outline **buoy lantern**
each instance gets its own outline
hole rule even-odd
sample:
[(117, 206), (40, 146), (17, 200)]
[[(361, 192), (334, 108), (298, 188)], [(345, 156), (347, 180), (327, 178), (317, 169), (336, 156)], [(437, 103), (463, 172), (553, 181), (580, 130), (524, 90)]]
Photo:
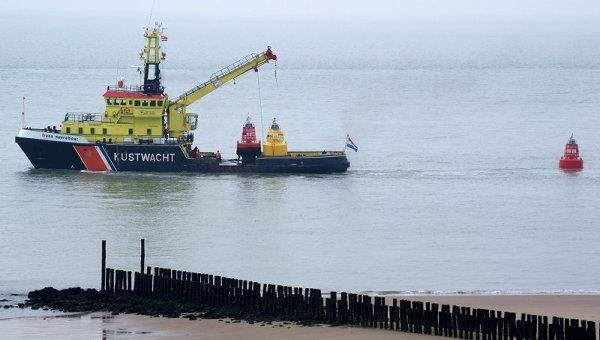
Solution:
[(565, 146), (564, 154), (559, 161), (559, 168), (567, 170), (577, 170), (583, 168), (583, 159), (579, 155), (579, 151), (578, 146), (572, 134)]

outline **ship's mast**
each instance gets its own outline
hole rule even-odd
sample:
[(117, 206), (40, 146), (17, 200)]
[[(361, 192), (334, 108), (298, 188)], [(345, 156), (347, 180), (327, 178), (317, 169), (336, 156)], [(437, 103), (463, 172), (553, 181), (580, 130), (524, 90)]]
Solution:
[(159, 25), (152, 29), (146, 28), (144, 35), (146, 39), (146, 45), (140, 53), (140, 59), (144, 61), (144, 67), (143, 92), (146, 94), (162, 94), (164, 90), (161, 84), (160, 66), (160, 62), (165, 59), (166, 54), (160, 52), (160, 44), (163, 37), (163, 28)]

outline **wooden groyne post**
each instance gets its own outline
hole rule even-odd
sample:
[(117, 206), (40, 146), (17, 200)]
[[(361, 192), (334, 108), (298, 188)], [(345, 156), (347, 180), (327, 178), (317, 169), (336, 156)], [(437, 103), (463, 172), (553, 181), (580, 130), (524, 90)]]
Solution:
[(251, 317), (279, 318), (288, 321), (324, 323), (334, 325), (345, 324), (373, 328), (381, 328), (405, 332), (474, 340), (598, 340), (596, 322), (569, 318), (542, 316), (522, 313), (504, 312), (479, 308), (400, 299), (394, 298), (391, 306), (387, 305), (385, 297), (331, 291), (326, 297), (317, 289), (266, 284), (214, 275), (154, 267), (154, 275), (150, 266), (145, 267), (145, 240), (141, 239), (140, 272), (131, 273), (106, 267), (106, 241), (102, 240), (102, 288), (106, 296), (123, 293), (161, 299), (163, 303), (174, 304), (189, 303), (233, 313), (250, 313)]
[(140, 273), (144, 273), (145, 263), (145, 239), (141, 239), (140, 245), (141, 249), (140, 256)]
[(102, 240), (102, 248), (101, 267), (101, 291), (104, 291), (106, 287), (105, 286), (105, 281), (106, 261), (106, 240)]

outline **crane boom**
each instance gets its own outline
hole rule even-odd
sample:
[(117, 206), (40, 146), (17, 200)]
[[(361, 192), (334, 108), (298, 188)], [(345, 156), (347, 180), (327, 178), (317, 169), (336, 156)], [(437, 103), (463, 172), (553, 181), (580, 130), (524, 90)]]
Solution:
[(251, 54), (224, 68), (216, 72), (205, 82), (189, 90), (167, 104), (166, 110), (168, 131), (170, 136), (177, 138), (187, 131), (196, 129), (197, 115), (195, 114), (186, 112), (188, 106), (192, 104), (223, 85), (251, 70), (259, 71), (257, 68), (270, 61), (278, 59), (269, 46), (266, 51), (259, 54)]
[(242, 75), (251, 70), (257, 71), (259, 67), (271, 60), (276, 60), (276, 56), (271, 51), (269, 47), (267, 51), (259, 54), (251, 54), (212, 74), (209, 80), (191, 89), (170, 102), (169, 106), (177, 108), (188, 106), (230, 81)]

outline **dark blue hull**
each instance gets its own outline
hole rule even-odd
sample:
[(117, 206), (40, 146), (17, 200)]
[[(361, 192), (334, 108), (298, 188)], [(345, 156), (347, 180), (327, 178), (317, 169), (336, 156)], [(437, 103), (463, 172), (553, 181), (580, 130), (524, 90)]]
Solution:
[(215, 172), (226, 173), (324, 173), (345, 172), (350, 165), (344, 154), (298, 157), (257, 157), (255, 164), (245, 164), (232, 161), (218, 161), (215, 157), (209, 156), (197, 158), (188, 157), (182, 147), (178, 144), (160, 144), (102, 143), (94, 144), (69, 141), (16, 137), (15, 141), (21, 148), (35, 168), (111, 171), (170, 172), (181, 172), (185, 171), (207, 173)]
[(349, 163), (345, 155), (344, 156), (332, 155), (321, 155), (323, 156), (297, 157), (259, 157), (256, 161), (256, 166), (259, 170), (259, 172), (282, 173), (290, 172), (303, 173), (321, 173), (344, 172), (349, 168)]

